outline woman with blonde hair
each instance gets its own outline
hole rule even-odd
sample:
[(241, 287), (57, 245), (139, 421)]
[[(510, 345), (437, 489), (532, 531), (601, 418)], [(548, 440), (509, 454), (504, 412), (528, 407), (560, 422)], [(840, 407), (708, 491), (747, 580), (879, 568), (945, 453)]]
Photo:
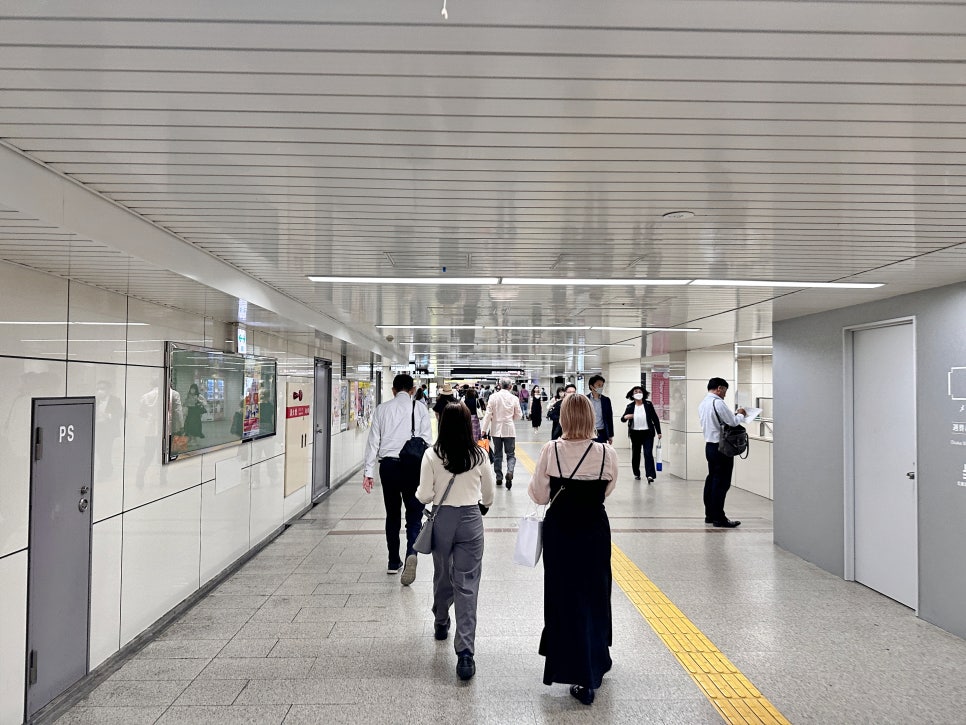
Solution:
[(539, 651), (545, 658), (544, 684), (571, 684), (570, 693), (583, 704), (590, 705), (612, 663), (608, 650), (612, 642), (611, 598), (612, 575), (610, 562), (611, 548), (609, 523), (603, 501), (615, 489), (618, 472), (617, 454), (610, 445), (593, 441), (596, 435), (594, 411), (589, 400), (583, 395), (569, 395), (560, 403), (561, 438), (548, 443), (542, 448), (529, 488), (529, 496), (536, 504), (549, 504), (543, 526), (543, 557), (545, 573), (544, 625)]

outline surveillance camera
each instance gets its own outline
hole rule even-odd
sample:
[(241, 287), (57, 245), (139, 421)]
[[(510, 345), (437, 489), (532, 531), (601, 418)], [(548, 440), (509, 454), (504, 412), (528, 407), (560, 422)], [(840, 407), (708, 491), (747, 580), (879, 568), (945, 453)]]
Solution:
[(387, 335), (385, 339), (388, 341), (386, 342), (393, 342), (394, 338), (394, 336), (392, 335)]

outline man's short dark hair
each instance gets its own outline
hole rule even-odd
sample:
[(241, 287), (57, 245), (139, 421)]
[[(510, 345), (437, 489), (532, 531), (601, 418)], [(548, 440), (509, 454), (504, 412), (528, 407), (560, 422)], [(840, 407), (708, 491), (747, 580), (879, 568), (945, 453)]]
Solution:
[(411, 375), (404, 373), (400, 373), (395, 376), (393, 380), (392, 387), (396, 392), (410, 391), (414, 386), (414, 380)]
[(592, 388), (596, 382), (606, 382), (605, 378), (601, 375), (597, 374), (591, 377), (588, 384)]
[(718, 377), (714, 377), (709, 380), (707, 387), (708, 390), (715, 390), (720, 387), (728, 388), (729, 386), (726, 380), (722, 378)]
[(577, 387), (575, 383), (569, 383), (564, 387), (564, 391), (565, 391), (569, 388), (573, 388), (575, 392), (577, 388)]

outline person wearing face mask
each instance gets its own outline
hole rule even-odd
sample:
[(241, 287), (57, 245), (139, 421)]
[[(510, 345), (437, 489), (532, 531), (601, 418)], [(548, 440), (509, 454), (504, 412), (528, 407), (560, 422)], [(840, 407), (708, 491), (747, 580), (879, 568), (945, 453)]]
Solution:
[(652, 483), (656, 478), (656, 473), (653, 455), (653, 446), (655, 434), (659, 440), (662, 436), (659, 419), (652, 403), (648, 399), (648, 392), (642, 386), (635, 386), (628, 393), (626, 397), (632, 401), (626, 408), (622, 417), (623, 421), (627, 422), (629, 435), (632, 446), (632, 469), (636, 480), (641, 480), (640, 463), (642, 447), (644, 452), (645, 468), (648, 484)]
[(604, 377), (598, 374), (591, 377), (589, 383), (591, 392), (587, 396), (590, 400), (595, 416), (596, 435), (595, 442), (612, 444), (614, 436), (613, 412), (610, 399), (603, 395), (604, 386), (606, 381)]
[(562, 434), (562, 429), (559, 421), (561, 404), (564, 398), (576, 392), (576, 386), (572, 383), (563, 388), (557, 388), (556, 401), (549, 408), (547, 414), (547, 419), (552, 423), (551, 432), (551, 440), (557, 440)]

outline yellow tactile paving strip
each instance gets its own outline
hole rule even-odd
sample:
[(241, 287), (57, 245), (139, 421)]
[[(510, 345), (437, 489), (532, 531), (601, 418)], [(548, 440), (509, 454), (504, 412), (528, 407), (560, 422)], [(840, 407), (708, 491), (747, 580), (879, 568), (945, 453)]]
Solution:
[[(614, 580), (695, 682), (726, 722), (743, 725), (791, 725), (788, 721), (679, 609), (673, 603), (617, 546), (612, 544), (612, 571)], [(517, 446), (516, 456), (531, 474), (535, 471), (535, 462)]]
[(717, 648), (616, 545), (612, 545), (612, 570), (614, 579), (634, 605), (727, 722), (758, 725), (789, 724), (787, 720)]

